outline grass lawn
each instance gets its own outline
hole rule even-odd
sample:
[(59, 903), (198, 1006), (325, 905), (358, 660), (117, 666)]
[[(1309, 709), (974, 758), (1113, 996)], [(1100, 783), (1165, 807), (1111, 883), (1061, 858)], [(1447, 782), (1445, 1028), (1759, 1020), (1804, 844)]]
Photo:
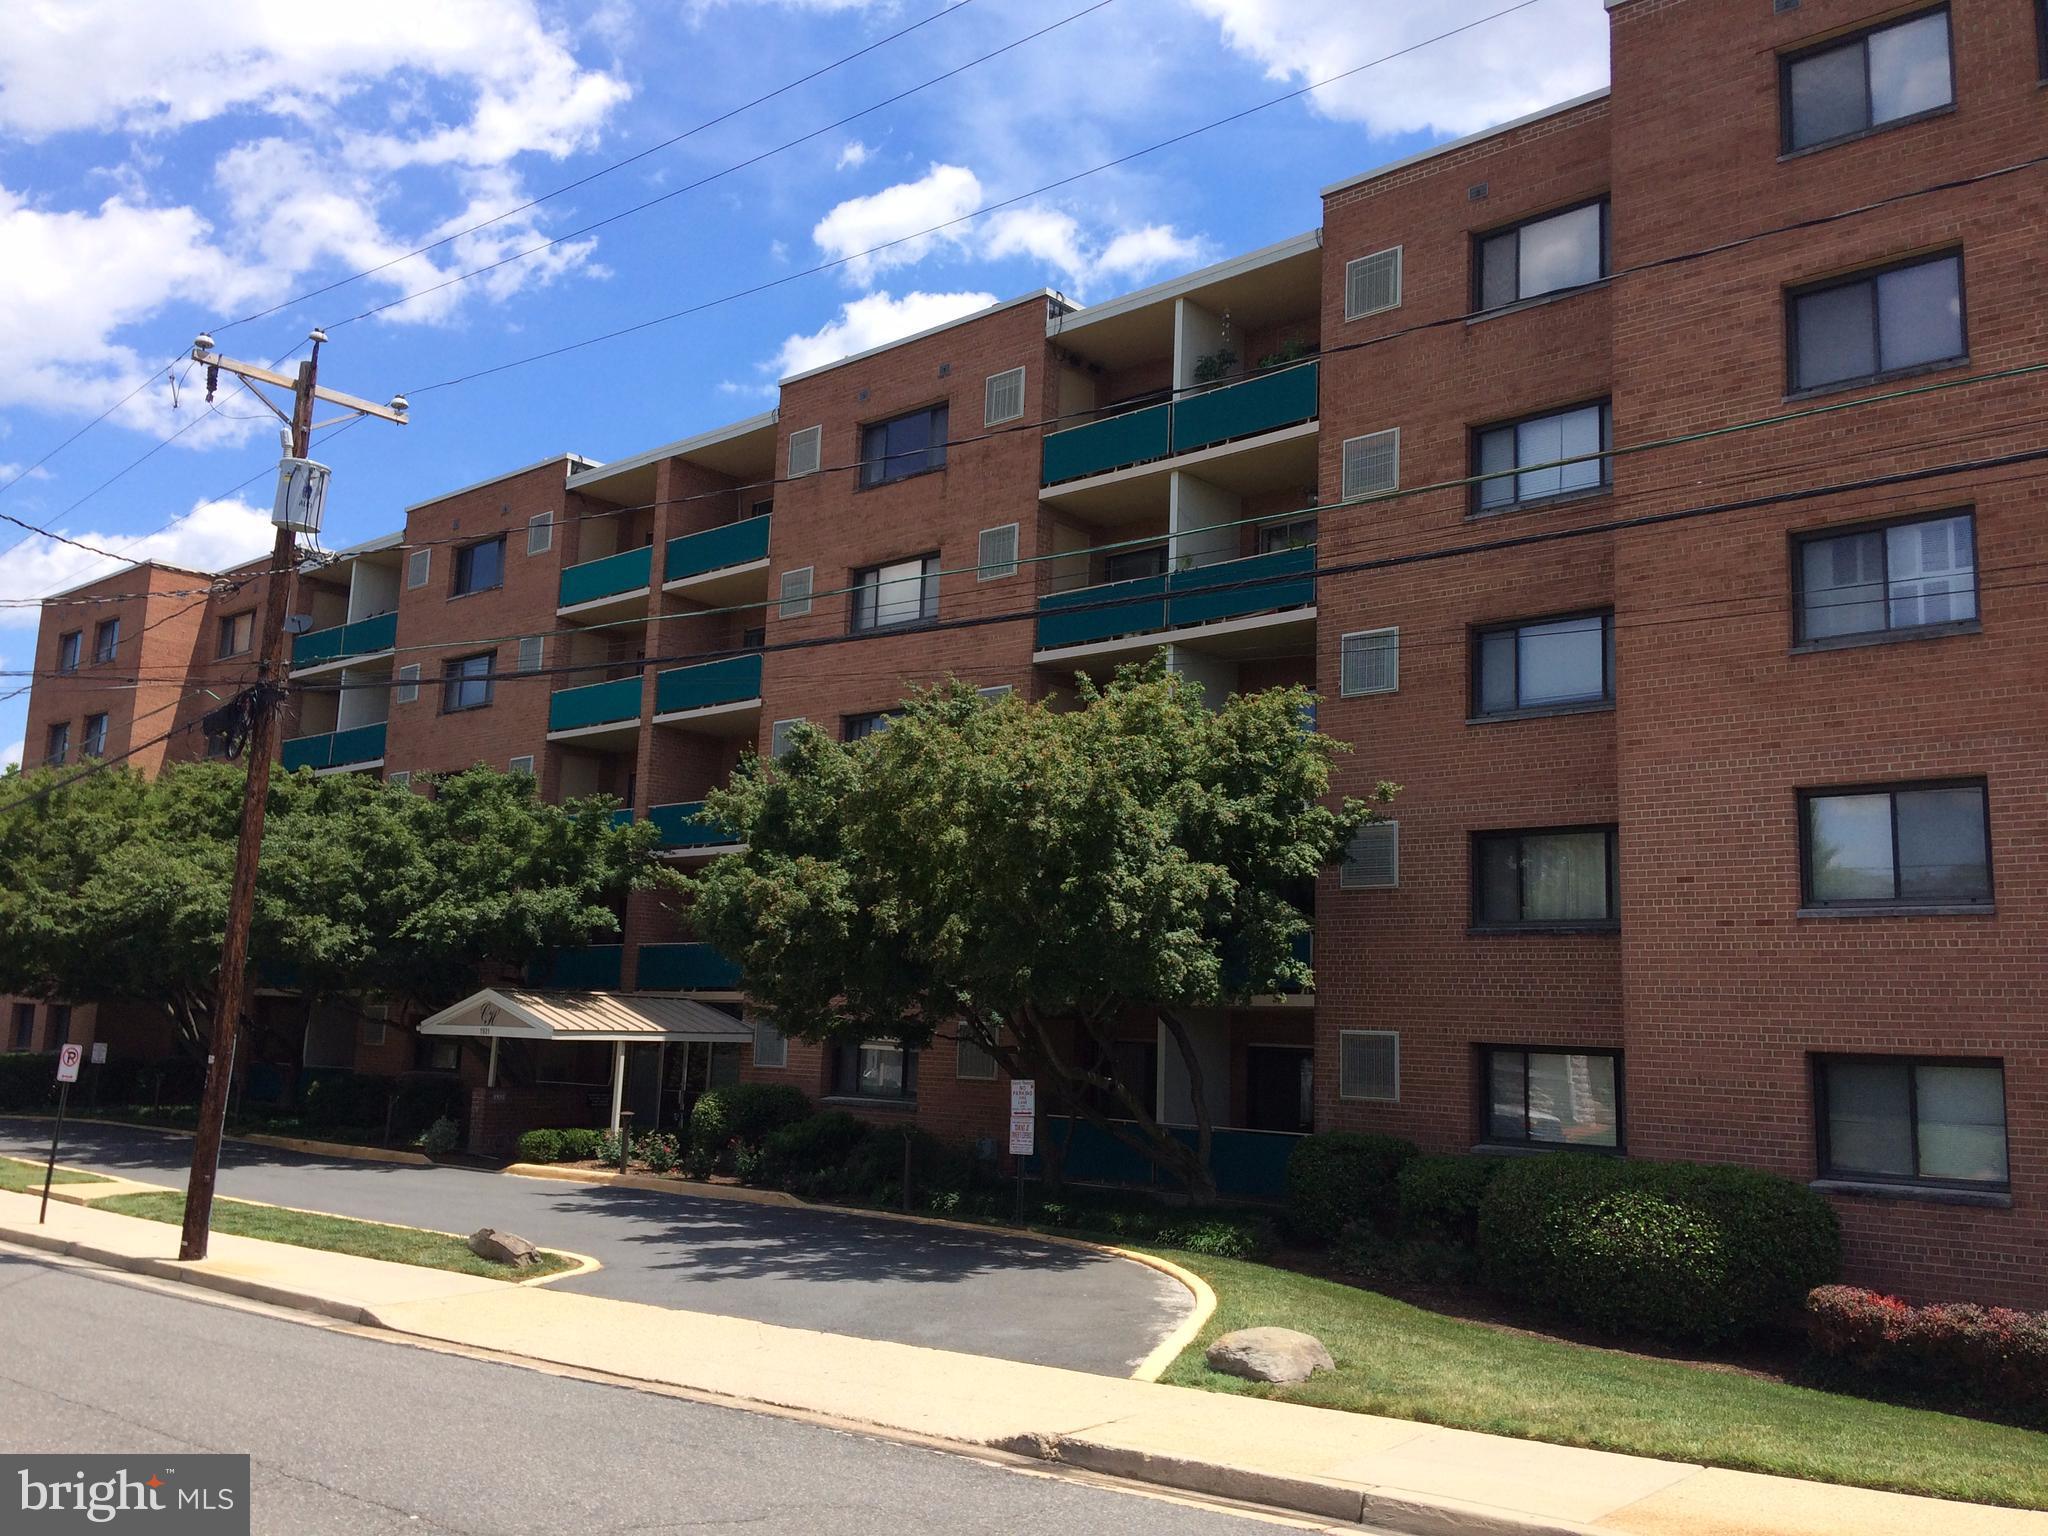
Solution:
[[(39, 1193), (44, 1186), (45, 1165), (0, 1156), (0, 1191)], [(71, 1184), (107, 1181), (98, 1175), (59, 1167), (54, 1171), (53, 1184)]]
[[(1206, 1279), (1219, 1297), (1216, 1315), (1161, 1379), (1181, 1385), (1270, 1396), (1304, 1404), (1422, 1421), (1479, 1431), (1823, 1481), (2048, 1510), (2048, 1434), (1824, 1392), (1750, 1376), (1530, 1337), (1445, 1317), (1354, 1287), (1252, 1263), (1175, 1252), (1169, 1256)], [(1324, 1340), (1338, 1368), (1291, 1388), (1250, 1383), (1207, 1370), (1202, 1350), (1222, 1332), (1260, 1324), (1299, 1328)]]
[[(214, 1201), (212, 1227), (216, 1232), (497, 1279), (523, 1279), (556, 1273), (574, 1267), (574, 1260), (543, 1250), (536, 1264), (523, 1269), (485, 1260), (471, 1252), (462, 1238), (415, 1229), (222, 1199)], [(94, 1203), (96, 1209), (174, 1224), (183, 1220), (184, 1195), (174, 1191), (118, 1196)]]

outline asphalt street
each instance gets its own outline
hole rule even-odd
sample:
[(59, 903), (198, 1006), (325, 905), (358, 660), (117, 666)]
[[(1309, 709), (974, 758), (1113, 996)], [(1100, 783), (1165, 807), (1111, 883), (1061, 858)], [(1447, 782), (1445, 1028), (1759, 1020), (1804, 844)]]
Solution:
[(577, 1536), (628, 1531), (647, 1536), (731, 1527), (796, 1536), (1044, 1531), (1142, 1536), (1248, 1536), (1276, 1528), (1255, 1518), (1030, 1473), (800, 1422), (426, 1351), (145, 1289), (120, 1279), (0, 1249), (0, 1449), (9, 1452), (251, 1454), (253, 1531), (301, 1536), (458, 1532), (470, 1536)]
[[(487, 1225), (597, 1258), (603, 1268), (560, 1284), (565, 1288), (619, 1299), (1108, 1374), (1128, 1374), (1187, 1313), (1192, 1299), (1172, 1278), (1131, 1262), (1060, 1245), (805, 1210), (513, 1177), (479, 1170), (342, 1161), (231, 1143), (225, 1146), (218, 1189), (223, 1196), (462, 1233)], [(66, 1126), (59, 1161), (183, 1189), (189, 1166), (190, 1138), (75, 1122)], [(38, 1159), (48, 1151), (48, 1123), (0, 1118), (0, 1153)]]

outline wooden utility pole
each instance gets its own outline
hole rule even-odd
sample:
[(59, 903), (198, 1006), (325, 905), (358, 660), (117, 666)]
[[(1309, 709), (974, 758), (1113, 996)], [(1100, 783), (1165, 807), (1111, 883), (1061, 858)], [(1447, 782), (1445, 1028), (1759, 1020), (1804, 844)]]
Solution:
[[(200, 1103), (180, 1246), (181, 1261), (206, 1257), (221, 1144), (232, 1077), (238, 1027), (246, 992), (247, 954), (285, 671), (285, 625), (298, 558), (296, 524), (288, 519), (282, 490), (274, 519), (278, 524), (269, 571), (256, 681), (249, 715), (247, 776), (218, 980), (206, 1079)], [(316, 398), (342, 405), (351, 415), (370, 414), (403, 425), (407, 403), (396, 395), (387, 407), (317, 387), (319, 351), (326, 335), (315, 329), (311, 353), (290, 381), (270, 370), (214, 355), (210, 337), (201, 336), (191, 355), (208, 368), (208, 400), (212, 399), (219, 371), (230, 372), (287, 424), (287, 462), (308, 459)], [(292, 389), (292, 408), (288, 416), (254, 386), (255, 381)]]

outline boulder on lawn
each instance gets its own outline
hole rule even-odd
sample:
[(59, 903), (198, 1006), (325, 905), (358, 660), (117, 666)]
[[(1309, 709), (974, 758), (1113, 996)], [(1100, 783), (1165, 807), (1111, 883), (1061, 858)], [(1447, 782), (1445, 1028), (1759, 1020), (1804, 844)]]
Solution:
[(1258, 1327), (1234, 1331), (1217, 1338), (1207, 1349), (1206, 1358), (1210, 1369), (1255, 1381), (1286, 1384), (1307, 1380), (1314, 1372), (1334, 1370), (1334, 1360), (1320, 1340), (1306, 1333), (1278, 1327)]
[(519, 1236), (486, 1227), (472, 1234), (468, 1240), (468, 1246), (473, 1253), (487, 1260), (523, 1267), (537, 1263), (539, 1250), (536, 1245)]

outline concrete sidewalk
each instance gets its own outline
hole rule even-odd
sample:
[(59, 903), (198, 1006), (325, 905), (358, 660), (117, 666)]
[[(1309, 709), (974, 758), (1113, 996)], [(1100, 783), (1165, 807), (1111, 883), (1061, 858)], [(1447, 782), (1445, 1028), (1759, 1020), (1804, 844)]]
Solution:
[(1312, 1516), (1413, 1533), (1629, 1533), (1633, 1536), (1828, 1536), (1848, 1530), (1863, 1536), (2048, 1536), (2048, 1515), (1859, 1490), (1497, 1437), (1438, 1427), (687, 1312), (217, 1236), (214, 1258), (195, 1266), (175, 1263), (175, 1229), (82, 1207), (52, 1208), (50, 1226), (39, 1233), (28, 1197), (0, 1196), (0, 1236), (423, 1338), (976, 1449), (1002, 1450), (1180, 1489), (1267, 1504)]

